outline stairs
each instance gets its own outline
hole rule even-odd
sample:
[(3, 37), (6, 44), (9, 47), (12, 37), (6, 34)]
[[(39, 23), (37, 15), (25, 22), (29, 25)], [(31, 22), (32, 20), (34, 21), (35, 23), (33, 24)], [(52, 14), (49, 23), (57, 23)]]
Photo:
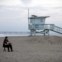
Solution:
[(59, 26), (54, 26), (54, 29), (50, 29), (50, 30), (60, 34), (62, 34), (62, 28), (58, 27)]
[(62, 28), (59, 27), (54, 25), (55, 24), (46, 24), (45, 27), (45, 29), (47, 29), (54, 32), (61, 34), (62, 34)]

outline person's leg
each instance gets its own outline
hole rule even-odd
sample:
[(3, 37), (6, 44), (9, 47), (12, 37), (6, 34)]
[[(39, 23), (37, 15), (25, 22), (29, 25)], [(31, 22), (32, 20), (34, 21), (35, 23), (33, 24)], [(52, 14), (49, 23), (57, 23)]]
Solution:
[(11, 53), (13, 50), (12, 44), (11, 43), (10, 45)]

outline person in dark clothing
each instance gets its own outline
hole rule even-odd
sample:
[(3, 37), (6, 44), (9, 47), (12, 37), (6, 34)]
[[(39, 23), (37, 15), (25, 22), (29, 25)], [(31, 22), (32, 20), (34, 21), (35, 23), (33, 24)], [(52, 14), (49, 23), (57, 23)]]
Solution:
[(13, 51), (13, 49), (12, 45), (9, 41), (7, 36), (6, 36), (3, 42), (4, 51), (6, 51), (5, 47), (6, 48), (8, 49), (8, 52), (10, 52), (10, 50)]

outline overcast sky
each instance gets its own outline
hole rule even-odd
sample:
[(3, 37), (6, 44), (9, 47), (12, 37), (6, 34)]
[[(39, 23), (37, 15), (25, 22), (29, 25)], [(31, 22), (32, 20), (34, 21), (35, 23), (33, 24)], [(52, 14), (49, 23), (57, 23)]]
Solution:
[(27, 20), (28, 16), (28, 9), (27, 11), (28, 7), (30, 9), (29, 12), (29, 16), (33, 15), (32, 14), (40, 16), (50, 16), (50, 17), (46, 19), (46, 23), (54, 24), (60, 27), (62, 27), (62, 0), (0, 0), (0, 31), (27, 31), (28, 29), (28, 18)]

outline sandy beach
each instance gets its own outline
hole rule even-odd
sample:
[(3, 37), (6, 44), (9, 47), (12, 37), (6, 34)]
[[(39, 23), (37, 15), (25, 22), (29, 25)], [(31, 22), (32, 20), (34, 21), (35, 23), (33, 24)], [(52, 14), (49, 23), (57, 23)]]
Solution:
[(54, 36), (44, 36), (46, 37), (42, 36), (35, 36), (31, 37), (27, 36), (22, 36), (16, 37), (18, 36), (14, 37), (16, 36), (12, 37), (10, 37), (8, 38), (11, 43), (12, 43), (14, 51), (12, 52), (6, 52), (8, 51), (4, 52), (3, 49), (2, 45), (4, 38), (5, 37), (0, 37), (0, 62), (62, 62), (62, 37)]

